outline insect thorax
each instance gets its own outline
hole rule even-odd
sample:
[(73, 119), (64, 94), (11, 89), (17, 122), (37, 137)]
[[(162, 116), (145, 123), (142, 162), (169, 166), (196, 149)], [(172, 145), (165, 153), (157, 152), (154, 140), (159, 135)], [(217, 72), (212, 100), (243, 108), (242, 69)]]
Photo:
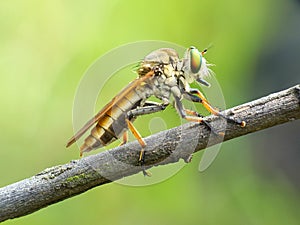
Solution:
[(179, 74), (184, 73), (181, 71), (177, 71), (176, 68), (177, 62), (168, 63), (160, 62), (149, 62), (143, 61), (138, 69), (138, 73), (140, 77), (145, 76), (149, 71), (154, 71), (154, 77), (146, 81), (144, 85), (141, 85), (141, 87), (137, 88), (137, 92), (139, 92), (140, 97), (145, 100), (147, 98), (151, 95), (153, 95), (157, 98), (161, 100), (165, 103), (168, 103), (173, 89), (177, 89), (177, 92), (180, 92), (178, 84), (178, 80)]
[(152, 70), (154, 71), (156, 76), (162, 74), (165, 66), (169, 65), (173, 65), (177, 64), (180, 60), (179, 59), (178, 53), (173, 49), (169, 48), (162, 48), (154, 51), (147, 55), (141, 63), (139, 68), (137, 72), (138, 72), (139, 76), (143, 76)]
[[(175, 96), (181, 99), (183, 93), (190, 90), (190, 84), (196, 80), (199, 82), (208, 86), (209, 84), (202, 79), (207, 76), (211, 73), (211, 70), (208, 68), (209, 64), (207, 64), (201, 52), (200, 52), (194, 48), (189, 48), (187, 52), (183, 58), (179, 59), (177, 52), (173, 49), (167, 48), (163, 48), (154, 51), (147, 55), (141, 63), (139, 68), (137, 71), (140, 77), (145, 76), (148, 72), (153, 71), (154, 73), (154, 77), (146, 81), (148, 87), (147, 96), (150, 92), (150, 89), (154, 92), (150, 95), (154, 95), (158, 98), (165, 101), (169, 100), (171, 92)], [(192, 52), (194, 54), (187, 54)]]

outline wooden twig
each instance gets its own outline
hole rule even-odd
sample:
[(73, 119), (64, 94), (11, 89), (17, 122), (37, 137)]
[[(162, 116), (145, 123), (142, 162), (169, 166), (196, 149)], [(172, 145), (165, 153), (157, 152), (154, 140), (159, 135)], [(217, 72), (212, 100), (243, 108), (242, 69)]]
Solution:
[[(49, 168), (32, 177), (7, 186), (0, 189), (0, 221), (4, 221), (8, 219), (24, 216), (54, 203), (84, 192), (94, 187), (105, 184), (118, 179), (138, 173), (142, 169), (138, 164), (138, 157), (140, 149), (140, 145), (135, 141), (122, 146), (77, 160), (72, 161), (64, 165), (60, 165)], [(228, 123), (226, 127), (226, 133), (224, 137), (224, 141), (264, 129), (290, 121), (296, 120), (300, 118), (300, 84), (288, 89), (244, 104), (222, 112), (223, 114), (244, 120), (248, 123), (244, 129), (233, 123)], [(144, 139), (147, 144), (145, 160), (145, 165), (148, 167), (177, 162), (180, 158), (189, 161), (191, 154), (207, 147), (208, 144), (212, 145), (223, 141), (220, 136), (211, 134), (211, 132), (204, 124), (188, 123), (181, 126), (155, 134)], [(224, 125), (224, 120), (214, 116), (210, 116), (206, 118), (215, 129), (220, 131)]]

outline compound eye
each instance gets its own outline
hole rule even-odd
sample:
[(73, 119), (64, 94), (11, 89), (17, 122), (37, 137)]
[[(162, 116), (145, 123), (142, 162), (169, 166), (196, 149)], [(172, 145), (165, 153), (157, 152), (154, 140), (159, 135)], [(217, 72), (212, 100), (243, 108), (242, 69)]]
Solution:
[(202, 61), (202, 54), (197, 50), (199, 49), (194, 48), (190, 48), (190, 64), (191, 72), (195, 74), (198, 73), (201, 67)]

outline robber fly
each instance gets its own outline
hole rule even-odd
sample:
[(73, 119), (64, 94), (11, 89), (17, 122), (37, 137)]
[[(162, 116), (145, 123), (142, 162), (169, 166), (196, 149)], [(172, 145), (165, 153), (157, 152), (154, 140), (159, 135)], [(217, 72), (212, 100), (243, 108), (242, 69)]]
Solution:
[[(208, 125), (198, 113), (191, 110), (185, 109), (181, 101), (184, 98), (193, 102), (202, 103), (205, 108), (211, 113), (236, 123), (243, 127), (247, 124), (243, 121), (226, 117), (213, 107), (199, 90), (190, 87), (190, 83), (196, 81), (201, 84), (207, 86), (211, 86), (204, 78), (210, 75), (212, 72), (209, 64), (204, 57), (207, 49), (200, 51), (194, 47), (191, 47), (186, 50), (184, 57), (180, 59), (177, 52), (173, 49), (169, 48), (162, 48), (154, 51), (147, 55), (137, 68), (138, 77), (127, 86), (106, 105), (90, 120), (68, 141), (67, 146), (68, 147), (78, 140), (87, 130), (93, 126), (89, 135), (80, 148), (80, 155), (86, 152), (105, 146), (120, 138), (124, 138), (121, 144), (125, 144), (128, 140), (128, 135), (127, 131), (130, 130), (141, 146), (138, 162), (142, 165), (144, 161), (145, 155), (144, 149), (146, 144), (142, 137), (134, 126), (133, 121), (139, 116), (156, 112), (163, 111), (170, 103), (171, 95), (174, 99), (174, 105), (180, 117), (190, 121), (199, 122), (203, 122)], [(151, 95), (161, 100), (161, 103), (146, 101)], [(145, 170), (142, 171), (147, 174)]]

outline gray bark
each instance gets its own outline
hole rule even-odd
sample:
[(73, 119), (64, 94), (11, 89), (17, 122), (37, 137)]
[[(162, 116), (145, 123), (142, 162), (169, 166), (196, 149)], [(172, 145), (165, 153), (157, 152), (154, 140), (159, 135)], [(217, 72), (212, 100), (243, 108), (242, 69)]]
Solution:
[[(135, 141), (122, 146), (61, 165), (46, 169), (38, 174), (29, 178), (7, 186), (0, 189), (0, 222), (5, 220), (23, 216), (29, 214), (54, 203), (84, 192), (94, 187), (108, 183), (121, 178), (135, 174), (143, 170), (138, 164), (138, 157), (141, 146)], [(246, 121), (247, 125), (243, 128), (233, 123), (227, 123), (225, 137), (221, 138), (217, 135), (212, 134), (210, 130), (204, 124), (188, 123), (178, 127), (155, 134), (145, 138), (147, 145), (145, 159), (145, 164), (147, 168), (164, 164), (174, 163), (181, 159), (189, 161), (191, 154), (206, 148), (208, 145), (212, 145), (244, 135), (271, 127), (280, 124), (296, 120), (300, 118), (300, 84), (288, 89), (238, 106), (224, 111), (223, 114)], [(205, 117), (217, 131), (221, 131), (224, 126), (224, 119), (214, 116)]]

